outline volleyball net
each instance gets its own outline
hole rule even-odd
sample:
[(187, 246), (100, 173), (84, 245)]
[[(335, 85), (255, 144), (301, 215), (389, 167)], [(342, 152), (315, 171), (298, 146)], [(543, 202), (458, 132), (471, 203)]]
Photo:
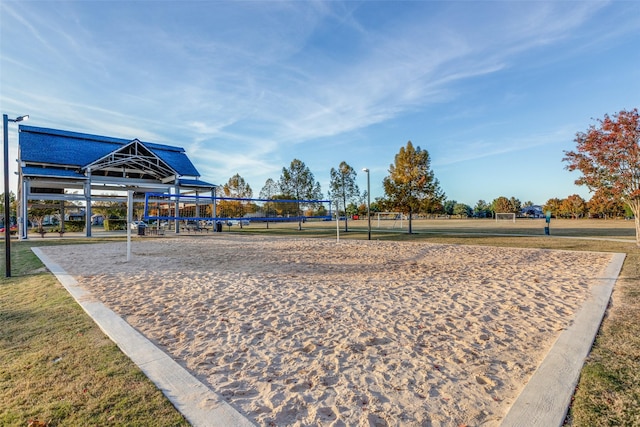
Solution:
[(160, 193), (145, 193), (144, 216), (145, 221), (200, 221), (225, 222), (236, 221), (279, 222), (319, 221), (332, 219), (331, 200), (311, 200), (267, 199), (223, 197)]

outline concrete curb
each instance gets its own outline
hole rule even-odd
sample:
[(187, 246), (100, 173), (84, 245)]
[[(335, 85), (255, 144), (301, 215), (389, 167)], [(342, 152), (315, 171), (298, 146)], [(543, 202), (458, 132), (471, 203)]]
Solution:
[(75, 279), (49, 258), (38, 248), (32, 248), (32, 250), (102, 330), (144, 373), (162, 392), (182, 414), (190, 424), (196, 427), (235, 426), (242, 427), (254, 425), (219, 396), (202, 383), (117, 315), (92, 296), (90, 292), (79, 286)]
[(562, 426), (564, 421), (585, 360), (590, 351), (609, 303), (610, 297), (626, 256), (621, 253), (616, 253), (602, 275), (597, 278), (598, 283), (593, 286), (591, 295), (579, 310), (570, 326), (562, 332), (539, 367), (524, 388), (501, 423), (502, 427), (514, 427), (518, 426), (541, 427)]

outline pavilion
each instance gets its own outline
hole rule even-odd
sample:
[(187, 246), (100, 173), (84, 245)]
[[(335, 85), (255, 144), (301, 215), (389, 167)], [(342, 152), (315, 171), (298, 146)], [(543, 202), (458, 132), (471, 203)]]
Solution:
[[(214, 199), (216, 186), (200, 180), (200, 174), (187, 156), (183, 148), (146, 142), (135, 139), (131, 140), (21, 125), (19, 131), (18, 173), (19, 177), (18, 196), (18, 221), (20, 239), (28, 238), (29, 201), (61, 201), (62, 211), (61, 216), (64, 221), (64, 201), (81, 202), (85, 209), (84, 213), (86, 236), (91, 238), (92, 214), (92, 201), (127, 201), (125, 193), (132, 193), (134, 202), (143, 202), (146, 192), (173, 194), (210, 194)], [(175, 231), (179, 233), (179, 226), (176, 220)]]

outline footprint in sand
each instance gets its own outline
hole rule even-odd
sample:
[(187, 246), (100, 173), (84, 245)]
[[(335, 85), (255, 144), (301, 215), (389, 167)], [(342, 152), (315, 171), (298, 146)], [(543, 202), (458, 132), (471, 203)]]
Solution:
[(476, 374), (475, 379), (477, 383), (483, 386), (487, 389), (489, 389), (495, 386), (495, 382), (490, 378), (486, 376), (482, 375), (477, 375)]

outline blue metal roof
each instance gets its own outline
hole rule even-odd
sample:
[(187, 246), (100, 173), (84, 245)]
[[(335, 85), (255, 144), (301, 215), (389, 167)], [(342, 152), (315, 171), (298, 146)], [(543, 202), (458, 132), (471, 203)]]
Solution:
[(71, 178), (82, 179), (86, 179), (85, 175), (73, 170), (62, 169), (56, 168), (47, 168), (27, 166), (22, 168), (23, 175), (30, 176), (54, 177), (70, 179)]
[(179, 179), (179, 184), (180, 186), (193, 187), (217, 187), (217, 185), (213, 184), (197, 179)]
[[(134, 139), (129, 140), (60, 130), (20, 125), (19, 132), (20, 157), (23, 162), (70, 166), (81, 168), (103, 157), (129, 143)], [(140, 142), (182, 176), (200, 176), (197, 170), (185, 153), (184, 148), (145, 142)]]

